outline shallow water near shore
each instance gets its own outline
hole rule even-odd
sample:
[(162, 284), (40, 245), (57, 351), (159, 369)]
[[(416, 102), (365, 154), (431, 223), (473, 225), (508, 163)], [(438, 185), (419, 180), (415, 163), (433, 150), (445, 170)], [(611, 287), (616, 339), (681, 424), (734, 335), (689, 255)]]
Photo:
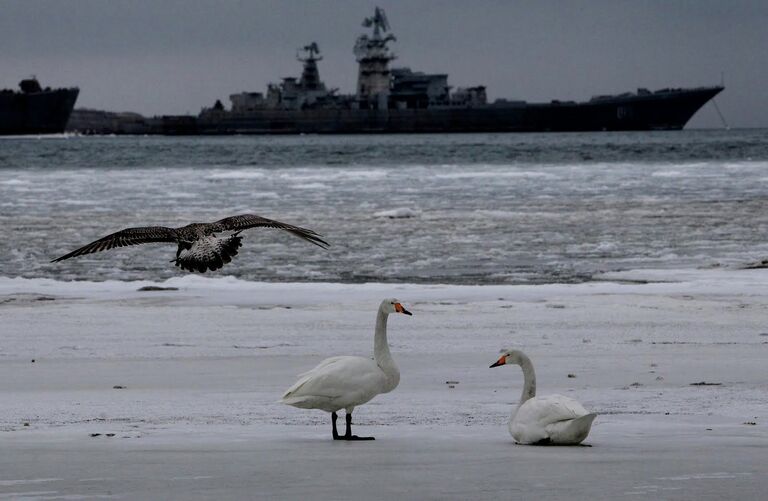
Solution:
[(768, 227), (768, 131), (686, 131), (659, 133), (430, 135), (418, 136), (340, 136), (173, 138), (141, 137), (65, 137), (0, 140), (0, 265), (1, 275), (82, 280), (159, 280), (183, 274), (167, 262), (174, 256), (174, 246), (160, 244), (118, 249), (56, 264), (49, 260), (121, 228), (146, 225), (174, 226), (250, 212), (308, 227), (322, 233), (333, 246), (326, 252), (274, 231), (252, 230), (246, 233), (241, 254), (222, 271), (238, 278), (263, 281), (398, 282), (476, 284), (579, 282), (605, 271), (651, 267), (730, 266), (761, 259), (768, 253), (764, 229)]

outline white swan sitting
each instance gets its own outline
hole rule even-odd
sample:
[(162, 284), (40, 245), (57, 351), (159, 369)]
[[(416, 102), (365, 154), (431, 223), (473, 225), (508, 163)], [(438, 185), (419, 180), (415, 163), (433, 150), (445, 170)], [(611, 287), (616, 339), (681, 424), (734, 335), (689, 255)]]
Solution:
[(500, 359), (489, 367), (491, 368), (507, 364), (515, 364), (521, 366), (524, 377), (524, 386), (519, 405), (512, 413), (509, 423), (509, 431), (515, 441), (521, 444), (554, 445), (577, 445), (587, 437), (596, 414), (588, 412), (577, 400), (561, 395), (535, 396), (536, 390), (535, 372), (530, 358), (519, 350), (506, 350)]
[[(376, 323), (374, 341), (374, 359), (354, 356), (339, 356), (326, 359), (311, 370), (299, 376), (299, 380), (282, 395), (282, 403), (305, 409), (319, 409), (332, 413), (332, 431), (334, 440), (374, 440), (374, 437), (359, 437), (351, 434), (351, 421), (354, 408), (369, 401), (378, 394), (390, 392), (397, 387), (400, 377), (399, 370), (391, 356), (387, 339), (387, 318), (390, 313), (400, 313), (411, 315), (397, 299), (385, 299), (379, 306)], [(337, 413), (342, 408), (346, 410), (346, 435), (340, 436), (336, 429)]]

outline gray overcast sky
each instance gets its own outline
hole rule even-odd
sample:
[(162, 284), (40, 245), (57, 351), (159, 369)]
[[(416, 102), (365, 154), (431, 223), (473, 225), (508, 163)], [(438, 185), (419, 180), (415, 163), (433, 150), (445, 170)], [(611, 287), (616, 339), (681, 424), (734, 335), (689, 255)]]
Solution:
[[(195, 1), (169, 0), (1, 0), (0, 9), (0, 88), (15, 87), (22, 76), (37, 75), (43, 85), (81, 87), (78, 107), (137, 111), (144, 114), (195, 113), (219, 98), (227, 104), (229, 94), (245, 90), (262, 92), (268, 82), (301, 72), (295, 57), (296, 48), (316, 40), (325, 54), (319, 70), (327, 85), (352, 93), (357, 67), (351, 50), (356, 36), (365, 30), (359, 25), (377, 4), (385, 8), (397, 40), (397, 64), (428, 72), (446, 72), (453, 86), (486, 84), (489, 96), (542, 102), (554, 99), (586, 99), (595, 94), (614, 93), (637, 89), (718, 84), (724, 71), (727, 90), (716, 99), (731, 127), (768, 127), (768, 0), (623, 1), (481, 0), (327, 0)], [(689, 126), (720, 126), (720, 120), (711, 104), (701, 110)]]

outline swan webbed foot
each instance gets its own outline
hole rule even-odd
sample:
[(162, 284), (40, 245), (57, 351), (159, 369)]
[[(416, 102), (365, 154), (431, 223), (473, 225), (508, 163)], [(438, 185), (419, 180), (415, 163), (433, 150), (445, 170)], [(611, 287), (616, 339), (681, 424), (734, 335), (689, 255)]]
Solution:
[(375, 440), (375, 437), (360, 437), (355, 435), (347, 436), (346, 435), (342, 436), (337, 435), (333, 437), (334, 440), (343, 441), (368, 441)]
[[(537, 442), (531, 443), (527, 445), (538, 446), (566, 446), (589, 447), (593, 446), (590, 444), (579, 443), (565, 442), (555, 442), (550, 439), (552, 438), (546, 438)], [(527, 444), (522, 444), (519, 442), (515, 442), (516, 444), (521, 445), (525, 445)]]
[(347, 413), (345, 417), (346, 427), (344, 436), (339, 436), (337, 432), (336, 425), (337, 415), (334, 411), (332, 414), (333, 432), (333, 436), (334, 440), (357, 441), (366, 441), (375, 440), (375, 437), (360, 437), (356, 435), (352, 435), (351, 428), (352, 418), (351, 413)]

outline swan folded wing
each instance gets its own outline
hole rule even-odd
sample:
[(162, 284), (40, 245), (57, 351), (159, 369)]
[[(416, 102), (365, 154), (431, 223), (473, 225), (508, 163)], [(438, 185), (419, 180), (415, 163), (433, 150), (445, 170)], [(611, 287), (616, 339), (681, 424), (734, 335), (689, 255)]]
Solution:
[(241, 231), (247, 229), (258, 227), (274, 228), (286, 231), (297, 237), (301, 238), (322, 248), (326, 249), (331, 245), (320, 237), (321, 235), (312, 230), (277, 221), (269, 219), (253, 214), (243, 214), (224, 218), (211, 224), (211, 230), (215, 232), (228, 231)]
[(523, 422), (534, 422), (543, 427), (557, 422), (574, 419), (588, 414), (588, 411), (577, 401), (569, 397), (558, 395), (547, 395), (526, 401), (518, 410), (515, 416), (515, 420)]
[(305, 379), (312, 374), (319, 370), (340, 360), (347, 358), (349, 356), (336, 356), (327, 358), (322, 361), (315, 367), (305, 372), (298, 375), (299, 382)]
[(178, 237), (177, 232), (172, 228), (156, 226), (158, 227), (140, 227), (124, 229), (101, 238), (69, 253), (52, 260), (51, 262), (57, 262), (74, 257), (87, 254), (108, 250), (113, 248), (147, 243), (164, 242), (178, 242)]
[(333, 399), (349, 397), (371, 393), (371, 397), (378, 393), (376, 389), (383, 381), (383, 373), (373, 360), (361, 357), (349, 356), (330, 357), (311, 370), (299, 376), (299, 380), (284, 393), (283, 402), (292, 398), (309, 397), (317, 397)]
[(303, 393), (302, 388), (316, 376), (320, 374), (322, 369), (333, 364), (339, 360), (346, 358), (345, 356), (330, 357), (322, 361), (315, 367), (306, 372), (299, 374), (296, 383), (286, 390), (282, 397), (284, 400), (290, 397), (295, 397), (298, 393)]

